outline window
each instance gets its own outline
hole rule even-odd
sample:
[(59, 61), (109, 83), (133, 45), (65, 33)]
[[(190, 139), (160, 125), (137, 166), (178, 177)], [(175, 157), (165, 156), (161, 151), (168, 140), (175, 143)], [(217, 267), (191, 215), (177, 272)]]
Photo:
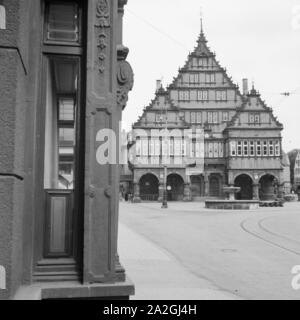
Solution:
[(222, 116), (223, 120), (223, 122), (228, 122), (229, 120), (229, 113), (227, 112), (223, 112)]
[(169, 152), (170, 156), (173, 156), (174, 154), (174, 137), (171, 137), (169, 148)]
[(75, 43), (79, 43), (80, 39), (80, 33), (79, 35), (80, 27), (80, 14), (78, 5), (75, 0), (71, 2), (65, 1), (53, 1), (47, 2), (46, 13), (46, 41), (64, 42)]
[(223, 143), (219, 143), (219, 156), (220, 158), (224, 157), (224, 147)]
[(269, 142), (265, 141), (263, 143), (263, 156), (268, 156), (268, 143)]
[(281, 155), (281, 150), (280, 143), (281, 142), (277, 141), (275, 143), (275, 156), (277, 157)]
[(175, 138), (174, 141), (174, 152), (175, 156), (181, 156), (182, 152), (181, 151), (181, 144), (182, 140), (178, 138)]
[(155, 116), (155, 121), (158, 123), (162, 122), (163, 119), (160, 113), (156, 113)]
[(6, 10), (4, 6), (2, 5), (0, 5), (0, 29), (1, 29), (5, 30), (6, 28)]
[(218, 90), (217, 92), (216, 90), (216, 100), (219, 101), (226, 101), (227, 99), (227, 92), (223, 90), (222, 91)]
[(269, 141), (269, 154), (270, 156), (274, 156), (274, 145), (273, 141)]
[(254, 141), (250, 141), (249, 146), (250, 144), (250, 156), (255, 156), (255, 145)]
[[(62, 189), (73, 190), (75, 177), (74, 173), (75, 169), (75, 151), (77, 143), (75, 135), (76, 125), (75, 116), (77, 108), (77, 94), (79, 67), (79, 59), (75, 58), (66, 58), (52, 57), (48, 59), (48, 69), (46, 89), (46, 108), (45, 131), (44, 177), (44, 189)], [(65, 76), (67, 73), (68, 77)]]
[(203, 68), (203, 67), (207, 66), (207, 59), (203, 58), (200, 58), (198, 61), (198, 66)]
[(161, 143), (160, 138), (159, 140), (158, 138), (154, 140), (155, 148), (155, 156), (160, 156), (161, 152)]
[(198, 97), (197, 95), (198, 101), (207, 101), (208, 99), (208, 91), (206, 90), (199, 90), (198, 93)]
[(196, 123), (196, 113), (195, 112), (191, 112), (191, 123), (194, 124)]
[(190, 100), (189, 91), (179, 91), (179, 100), (182, 101), (188, 101)]
[(214, 156), (214, 144), (213, 143), (209, 143), (208, 146), (208, 148), (209, 158), (213, 158)]
[(208, 83), (215, 83), (215, 74), (213, 73), (207, 73), (205, 78), (205, 82)]
[(183, 139), (182, 142), (182, 155), (185, 156), (187, 155), (187, 143), (185, 139)]
[(219, 156), (219, 143), (214, 143), (214, 158), (218, 158)]
[(211, 124), (213, 123), (213, 113), (212, 112), (208, 112), (207, 116), (208, 114), (208, 123)]
[(195, 158), (195, 143), (191, 141), (190, 144), (190, 156), (191, 158)]
[(195, 75), (194, 74), (190, 74), (190, 83), (193, 84), (195, 83)]
[(191, 122), (190, 113), (191, 112), (185, 112), (185, 120), (188, 124), (189, 123)]
[(197, 123), (200, 124), (202, 123), (202, 113), (201, 112), (197, 112)]
[(260, 122), (260, 115), (259, 114), (255, 114), (254, 119), (255, 117), (255, 122), (256, 124), (260, 124), (261, 120)]
[(237, 154), (238, 156), (242, 156), (243, 154), (242, 150), (243, 146), (242, 141), (238, 141), (237, 146)]
[(199, 74), (195, 73), (196, 74), (190, 74), (190, 83), (193, 84), (198, 84), (199, 82)]
[(262, 142), (258, 141), (256, 143), (256, 155), (260, 157), (262, 154), (261, 143)]
[(190, 99), (190, 95), (189, 91), (185, 91), (184, 94), (184, 99), (185, 101), (189, 101)]
[(155, 141), (152, 137), (152, 139), (150, 139), (150, 156), (155, 156)]
[(244, 156), (248, 156), (249, 151), (248, 147), (249, 149), (248, 141), (244, 141), (243, 144), (243, 154)]
[(254, 122), (255, 124), (255, 119), (254, 114), (249, 114), (249, 123), (253, 124)]
[(136, 142), (136, 156), (141, 156), (141, 141), (139, 137), (137, 137)]
[(213, 123), (216, 124), (218, 123), (218, 112), (213, 112)]
[(230, 152), (231, 156), (235, 157), (237, 154), (237, 148), (236, 141), (231, 141), (230, 144)]

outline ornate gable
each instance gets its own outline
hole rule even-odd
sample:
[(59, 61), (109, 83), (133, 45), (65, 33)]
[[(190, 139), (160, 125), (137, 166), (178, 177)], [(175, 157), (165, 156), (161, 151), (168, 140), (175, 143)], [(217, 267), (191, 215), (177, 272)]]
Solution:
[(174, 105), (174, 104), (170, 99), (168, 91), (161, 86), (155, 93), (155, 98), (151, 101), (149, 105), (143, 109), (143, 114), (139, 118), (137, 122), (133, 124), (133, 128), (152, 126), (159, 127), (164, 125), (164, 120), (159, 121), (159, 119), (164, 117), (167, 111), (169, 118), (172, 113), (172, 125), (181, 127), (179, 126), (185, 127), (189, 126), (180, 114), (180, 108)]
[(243, 103), (241, 107), (237, 109), (237, 113), (228, 124), (227, 129), (238, 128), (258, 129), (259, 127), (274, 129), (283, 129), (283, 125), (279, 122), (275, 116), (274, 116), (272, 108), (268, 107), (265, 102), (261, 99), (261, 95), (253, 87), (249, 94), (245, 97), (243, 97)]

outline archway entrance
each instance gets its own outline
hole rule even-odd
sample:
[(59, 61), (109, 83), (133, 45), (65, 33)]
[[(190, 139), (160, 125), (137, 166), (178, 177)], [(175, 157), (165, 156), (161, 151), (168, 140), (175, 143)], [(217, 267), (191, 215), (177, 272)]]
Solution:
[(253, 198), (253, 182), (250, 176), (246, 175), (247, 174), (242, 174), (235, 179), (235, 186), (241, 188), (241, 190), (240, 192), (236, 194), (236, 199), (239, 200), (252, 200)]
[(220, 197), (221, 191), (221, 183), (220, 177), (212, 175), (209, 179), (209, 196), (212, 197)]
[(140, 180), (140, 196), (141, 200), (146, 201), (156, 201), (158, 200), (159, 192), (159, 181), (157, 177), (155, 175), (151, 174), (147, 174), (143, 176), (142, 176)]
[(259, 182), (260, 182), (260, 190), (259, 194), (260, 196), (260, 200), (266, 201), (270, 200), (274, 200), (277, 196), (277, 187), (276, 178), (272, 175), (269, 174), (262, 176)]
[(184, 197), (184, 181), (182, 177), (180, 175), (176, 174), (170, 174), (167, 178), (167, 185), (169, 190), (168, 191), (168, 201), (182, 201)]
[(191, 187), (192, 197), (195, 198), (203, 197), (204, 195), (204, 180), (202, 176), (191, 176)]

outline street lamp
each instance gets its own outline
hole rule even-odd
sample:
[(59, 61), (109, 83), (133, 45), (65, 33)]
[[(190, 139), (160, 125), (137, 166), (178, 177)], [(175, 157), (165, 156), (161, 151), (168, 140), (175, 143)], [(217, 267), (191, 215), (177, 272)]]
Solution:
[[(167, 197), (167, 147), (166, 149), (167, 143), (167, 109), (166, 107), (165, 114), (165, 119), (164, 126), (165, 124), (164, 137), (164, 143), (162, 147), (162, 158), (164, 171), (164, 176), (163, 193), (162, 208), (164, 209), (168, 208)], [(166, 148), (165, 156), (163, 156), (164, 151), (163, 153), (164, 148)], [(163, 124), (163, 117), (161, 114), (161, 121)], [(164, 157), (165, 159), (164, 161), (163, 159)]]

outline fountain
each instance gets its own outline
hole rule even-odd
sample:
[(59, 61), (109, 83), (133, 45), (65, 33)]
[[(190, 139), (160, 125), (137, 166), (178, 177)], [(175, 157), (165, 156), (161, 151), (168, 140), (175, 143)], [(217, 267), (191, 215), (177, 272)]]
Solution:
[(241, 191), (241, 187), (229, 186), (224, 186), (223, 188), (223, 192), (227, 195), (227, 199), (223, 200), (209, 200), (205, 201), (205, 204), (206, 208), (211, 209), (220, 209), (225, 210), (223, 209), (232, 210), (254, 210), (259, 208), (259, 200), (236, 200), (236, 199), (235, 195)]

